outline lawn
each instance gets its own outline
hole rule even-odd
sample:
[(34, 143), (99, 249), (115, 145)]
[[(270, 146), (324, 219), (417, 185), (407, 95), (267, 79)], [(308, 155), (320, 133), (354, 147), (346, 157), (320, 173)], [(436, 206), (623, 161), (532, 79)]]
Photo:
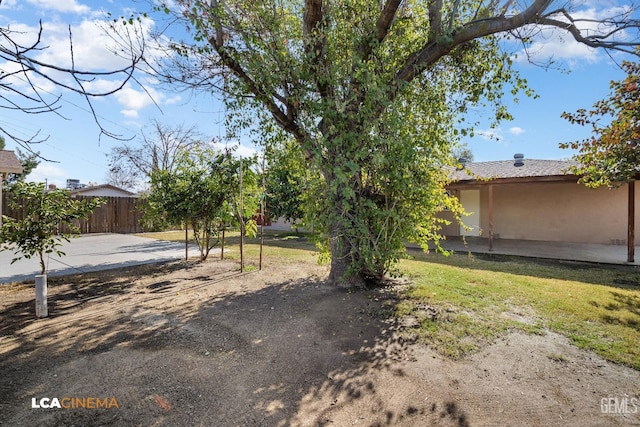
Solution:
[(419, 254), (414, 260), (402, 260), (401, 269), (412, 281), (397, 309), (400, 316), (414, 316), (416, 320), (415, 333), (443, 354), (452, 357), (463, 357), (511, 330), (520, 330), (530, 333), (544, 333), (546, 329), (565, 335), (578, 347), (593, 351), (610, 361), (627, 365), (640, 370), (640, 273), (636, 267), (609, 266), (541, 261), (504, 257), (500, 260), (482, 259), (465, 255), (444, 256)]
[[(401, 260), (400, 269), (411, 283), (402, 290), (396, 313), (409, 327), (408, 333), (414, 335), (443, 355), (452, 358), (461, 358), (473, 353), (511, 331), (516, 330), (542, 335), (549, 330), (565, 335), (578, 347), (591, 350), (608, 360), (640, 370), (640, 272), (637, 267), (614, 266), (535, 260), (512, 257), (482, 259), (466, 255), (443, 256), (410, 251), (411, 259)], [(306, 236), (293, 233), (269, 232), (265, 237), (265, 254), (282, 262), (316, 262), (318, 257), (313, 245)], [(226, 245), (226, 258), (239, 259), (238, 249), (239, 235), (230, 232)], [(247, 263), (251, 266), (257, 265), (258, 239), (247, 240), (246, 251)], [(184, 233), (146, 234), (146, 236), (174, 240), (184, 239)], [(563, 355), (549, 355), (561, 360)]]

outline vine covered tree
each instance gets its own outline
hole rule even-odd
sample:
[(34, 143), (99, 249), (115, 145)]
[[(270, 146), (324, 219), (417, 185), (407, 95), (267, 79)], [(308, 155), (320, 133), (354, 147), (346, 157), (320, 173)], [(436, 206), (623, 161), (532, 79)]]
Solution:
[(496, 121), (510, 117), (501, 101), (506, 89), (527, 90), (526, 83), (512, 68), (511, 54), (502, 49), (501, 40), (509, 37), (526, 43), (535, 32), (543, 28), (557, 28), (585, 45), (632, 52), (639, 23), (632, 19), (636, 7), (612, 8), (610, 16), (595, 22), (574, 14), (570, 3), (539, 0), (525, 2), (460, 0), (451, 3), (438, 0), (331, 1), (327, 0), (273, 1), (177, 0), (160, 6), (191, 32), (189, 40), (175, 39), (168, 45), (172, 50), (158, 66), (156, 75), (173, 84), (183, 84), (206, 91), (225, 91), (230, 127), (259, 129), (268, 134), (287, 133), (299, 144), (307, 162), (322, 172), (320, 207), (315, 228), (325, 233), (325, 247), (331, 256), (330, 282), (351, 286), (377, 280), (392, 270), (409, 239), (424, 246), (440, 237), (436, 212), (447, 207), (458, 212), (456, 201), (446, 196), (444, 166), (452, 164), (451, 147), (463, 132), (455, 125), (471, 105), (482, 102), (493, 107)]

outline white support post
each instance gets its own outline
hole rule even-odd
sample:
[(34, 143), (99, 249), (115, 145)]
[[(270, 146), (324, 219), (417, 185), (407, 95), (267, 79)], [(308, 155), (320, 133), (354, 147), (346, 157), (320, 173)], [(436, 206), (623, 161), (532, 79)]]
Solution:
[(36, 317), (40, 318), (44, 317), (48, 317), (47, 296), (47, 274), (43, 275), (36, 275), (35, 278), (36, 305)]

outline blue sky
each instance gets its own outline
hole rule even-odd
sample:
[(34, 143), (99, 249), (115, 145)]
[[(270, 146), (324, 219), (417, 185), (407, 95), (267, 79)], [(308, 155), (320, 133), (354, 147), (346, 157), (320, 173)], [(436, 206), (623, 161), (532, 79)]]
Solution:
[[(538, 99), (521, 98), (517, 105), (508, 101), (514, 120), (502, 123), (496, 130), (480, 125), (474, 138), (465, 141), (473, 152), (476, 161), (511, 159), (514, 153), (524, 153), (526, 158), (557, 159), (570, 157), (572, 152), (559, 149), (557, 144), (588, 137), (588, 129), (573, 125), (560, 117), (563, 111), (573, 112), (579, 108), (590, 108), (594, 102), (609, 95), (609, 81), (622, 79), (624, 75), (604, 51), (595, 51), (576, 44), (569, 38), (547, 34), (537, 40), (532, 48), (540, 62), (553, 56), (568, 73), (534, 66), (519, 60), (515, 66), (539, 95)], [(33, 115), (2, 111), (0, 125), (25, 138), (39, 132), (49, 140), (32, 147), (44, 157), (56, 162), (43, 162), (29, 178), (35, 181), (45, 181), (64, 187), (67, 178), (78, 179), (84, 183), (105, 183), (107, 173), (107, 154), (121, 142), (105, 137), (99, 138), (99, 131), (82, 97), (63, 92), (60, 113), (64, 118), (53, 114)], [(2, 0), (0, 7), (0, 25), (22, 32), (25, 38), (36, 33), (38, 20), (43, 21), (46, 44), (51, 48), (44, 52), (46, 59), (64, 64), (69, 61), (68, 26), (72, 26), (76, 62), (88, 68), (116, 66), (121, 63), (104, 48), (108, 40), (97, 25), (104, 17), (101, 9), (107, 9), (117, 16), (125, 14), (134, 2), (66, 0)], [(209, 96), (195, 97), (188, 93), (172, 93), (148, 86), (156, 103), (138, 87), (133, 85), (111, 97), (94, 99), (93, 104), (102, 123), (109, 131), (134, 138), (154, 119), (168, 125), (196, 126), (202, 135), (218, 138), (224, 136), (224, 111), (219, 101)], [(62, 92), (41, 79), (37, 84), (52, 97)], [(600, 11), (583, 1), (585, 17), (595, 17)], [(242, 152), (247, 154), (256, 148), (247, 141)], [(15, 142), (7, 140), (7, 149), (16, 148)], [(486, 112), (477, 109), (474, 113), (481, 119)], [(95, 81), (96, 88), (102, 82)]]

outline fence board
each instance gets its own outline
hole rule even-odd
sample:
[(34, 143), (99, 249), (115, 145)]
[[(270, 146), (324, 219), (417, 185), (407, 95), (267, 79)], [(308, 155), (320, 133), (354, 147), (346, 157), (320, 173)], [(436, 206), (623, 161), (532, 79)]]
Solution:
[[(100, 197), (106, 200), (105, 204), (95, 210), (89, 218), (75, 221), (75, 225), (79, 226), (81, 234), (98, 233), (134, 233), (143, 231), (140, 221), (142, 217), (141, 203), (144, 203), (140, 199), (131, 197)], [(11, 194), (3, 191), (2, 214), (18, 219), (24, 218), (25, 212), (22, 210), (13, 210), (9, 208)], [(75, 199), (91, 199), (96, 197), (88, 196), (76, 196)], [(58, 228), (59, 232), (69, 232), (68, 228), (60, 226)]]

